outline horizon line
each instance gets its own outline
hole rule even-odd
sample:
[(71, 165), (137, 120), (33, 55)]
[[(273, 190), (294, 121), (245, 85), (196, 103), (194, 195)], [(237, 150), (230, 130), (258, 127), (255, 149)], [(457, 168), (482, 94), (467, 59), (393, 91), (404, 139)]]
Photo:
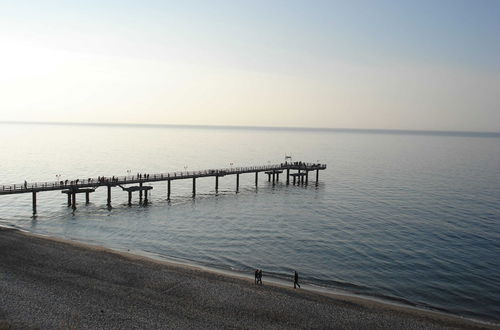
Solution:
[(4, 121), (0, 120), (0, 124), (23, 124), (34, 125), (83, 126), (104, 126), (127, 127), (175, 128), (226, 129), (270, 130), (291, 131), (344, 132), (359, 133), (402, 134), (425, 135), (461, 135), (489, 137), (500, 137), (500, 132), (488, 131), (476, 131), (444, 130), (392, 129), (374, 128), (346, 128), (324, 127), (311, 127), (289, 126), (268, 126), (246, 125), (213, 125), (191, 124), (167, 124), (139, 123), (120, 123), (78, 122), (39, 121)]

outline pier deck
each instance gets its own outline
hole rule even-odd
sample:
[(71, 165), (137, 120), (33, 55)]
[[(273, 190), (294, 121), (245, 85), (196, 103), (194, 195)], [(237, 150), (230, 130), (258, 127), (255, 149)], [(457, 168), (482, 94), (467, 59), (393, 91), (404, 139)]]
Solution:
[[(239, 189), (239, 174), (255, 173), (255, 184), (258, 185), (258, 172), (265, 172), (270, 177), (272, 176), (273, 183), (279, 179), (279, 174), (286, 170), (286, 183), (289, 184), (291, 175), (295, 178), (295, 173), (290, 173), (291, 170), (296, 170), (298, 173), (307, 175), (310, 171), (316, 171), (316, 183), (318, 182), (319, 170), (326, 170), (326, 164), (297, 162), (286, 162), (280, 164), (259, 166), (239, 167), (219, 169), (212, 169), (197, 171), (179, 171), (166, 173), (148, 174), (141, 174), (125, 176), (117, 176), (54, 181), (16, 184), (0, 185), (0, 195), (31, 193), (33, 194), (33, 213), (36, 214), (36, 193), (41, 192), (59, 190), (68, 195), (68, 204), (72, 204), (75, 209), (75, 194), (85, 192), (87, 203), (89, 193), (93, 192), (97, 188), (103, 186), (108, 188), (108, 206), (110, 206), (111, 200), (111, 188), (118, 186), (129, 192), (129, 196), (132, 191), (139, 191), (142, 198), (142, 191), (152, 189), (152, 187), (142, 188), (143, 184), (149, 182), (168, 181), (168, 199), (170, 199), (170, 184), (171, 180), (193, 179), (193, 198), (196, 193), (196, 179), (206, 177), (216, 177), (216, 192), (218, 189), (218, 178), (230, 175), (236, 175), (236, 193)], [(124, 185), (139, 184), (139, 187), (124, 187)]]

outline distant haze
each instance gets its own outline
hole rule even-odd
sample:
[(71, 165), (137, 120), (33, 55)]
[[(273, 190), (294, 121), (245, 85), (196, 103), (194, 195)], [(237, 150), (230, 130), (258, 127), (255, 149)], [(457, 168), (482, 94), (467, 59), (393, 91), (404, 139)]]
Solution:
[(0, 121), (31, 121), (271, 126), (437, 130), (500, 131), (500, 1), (463, 1), (459, 0), (417, 1), (105, 1), (5, 1), (0, 3)]

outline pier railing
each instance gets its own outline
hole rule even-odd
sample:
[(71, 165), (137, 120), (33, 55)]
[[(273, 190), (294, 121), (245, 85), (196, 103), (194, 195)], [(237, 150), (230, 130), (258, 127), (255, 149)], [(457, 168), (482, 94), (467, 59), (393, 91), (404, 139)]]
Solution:
[(292, 169), (309, 171), (326, 169), (326, 165), (317, 163), (291, 162), (284, 162), (286, 163), (259, 166), (237, 167), (232, 167), (220, 169), (211, 169), (195, 171), (180, 171), (164, 173), (148, 174), (140, 174), (124, 176), (118, 176), (90, 178), (82, 178), (78, 179), (40, 182), (2, 185), (0, 188), (0, 194), (10, 194), (43, 191), (69, 189), (73, 189), (103, 186), (113, 186), (137, 183), (183, 179), (203, 177), (233, 175), (238, 174), (268, 171)]

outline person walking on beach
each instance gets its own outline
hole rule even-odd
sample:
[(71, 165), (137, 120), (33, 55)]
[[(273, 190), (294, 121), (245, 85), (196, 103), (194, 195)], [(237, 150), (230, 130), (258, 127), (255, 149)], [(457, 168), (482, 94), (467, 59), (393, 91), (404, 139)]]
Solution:
[(259, 283), (258, 282), (259, 271), (257, 268), (255, 271), (255, 284)]
[(258, 270), (257, 277), (257, 283), (260, 283), (262, 286), (262, 270), (260, 270), (262, 269)]
[(294, 272), (294, 289), (296, 289), (297, 285), (300, 289), (300, 284), (298, 282), (299, 277), (297, 272), (295, 270)]

